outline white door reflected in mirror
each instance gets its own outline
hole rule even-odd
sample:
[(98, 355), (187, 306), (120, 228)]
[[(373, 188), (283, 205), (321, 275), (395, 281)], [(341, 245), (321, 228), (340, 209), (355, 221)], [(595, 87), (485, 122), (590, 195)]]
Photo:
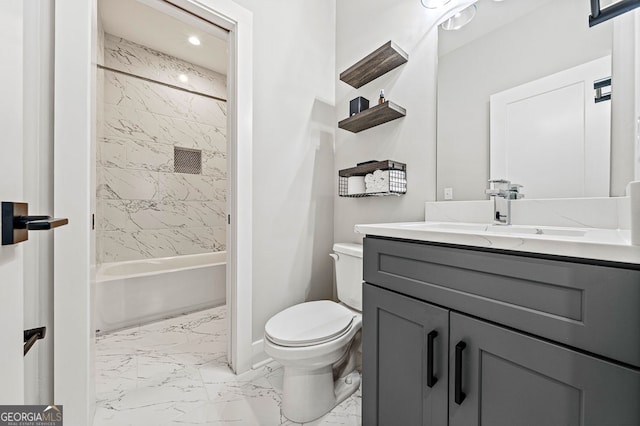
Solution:
[(607, 56), (495, 94), (490, 97), (490, 179), (505, 177), (523, 184), (527, 189), (527, 197), (535, 198), (609, 197), (611, 113), (610, 102), (594, 102), (594, 82), (611, 76), (611, 56)]

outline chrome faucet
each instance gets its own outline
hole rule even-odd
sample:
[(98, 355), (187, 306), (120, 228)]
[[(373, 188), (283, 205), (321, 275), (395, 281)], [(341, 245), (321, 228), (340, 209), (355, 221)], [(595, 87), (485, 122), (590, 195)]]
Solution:
[(493, 223), (499, 225), (511, 225), (511, 200), (520, 199), (525, 195), (519, 192), (523, 185), (513, 184), (510, 181), (502, 179), (494, 179), (489, 181), (491, 187), (484, 192), (494, 199), (494, 212)]

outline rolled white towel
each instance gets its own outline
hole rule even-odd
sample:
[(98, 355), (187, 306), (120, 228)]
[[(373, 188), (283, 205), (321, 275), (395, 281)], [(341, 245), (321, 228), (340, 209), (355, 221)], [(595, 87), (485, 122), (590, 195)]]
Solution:
[(370, 173), (365, 176), (365, 183), (367, 183), (368, 184), (373, 182), (374, 181), (374, 177), (372, 173)]
[(371, 186), (371, 192), (385, 192), (389, 190), (389, 187), (384, 185), (378, 184), (376, 184)]
[(358, 194), (365, 193), (365, 176), (352, 176), (348, 177), (347, 184), (347, 191), (348, 195)]
[(366, 193), (371, 193), (380, 192), (384, 191), (383, 187), (375, 182), (373, 182), (371, 183), (366, 185)]

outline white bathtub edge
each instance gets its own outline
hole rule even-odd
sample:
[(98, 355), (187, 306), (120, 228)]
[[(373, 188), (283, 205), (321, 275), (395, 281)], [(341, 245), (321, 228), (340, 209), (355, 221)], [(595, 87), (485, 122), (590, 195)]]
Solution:
[[(165, 257), (163, 258), (145, 259), (131, 260), (116, 262), (103, 263), (97, 266), (96, 281), (98, 283), (102, 283), (122, 279), (143, 277), (175, 272), (179, 272), (187, 270), (191, 270), (215, 266), (222, 265), (226, 265), (226, 251), (210, 253), (202, 253), (191, 255)], [(200, 257), (203, 255), (220, 254), (224, 253), (223, 257), (224, 261), (219, 261), (186, 266), (182, 266), (168, 269), (160, 269), (147, 272), (141, 272), (126, 274), (104, 274), (103, 270), (108, 270), (110, 266), (117, 265), (129, 265), (139, 263), (143, 263), (150, 260), (159, 261), (168, 261), (170, 262), (178, 258), (187, 256), (192, 257)], [(162, 266), (162, 263), (157, 264)]]

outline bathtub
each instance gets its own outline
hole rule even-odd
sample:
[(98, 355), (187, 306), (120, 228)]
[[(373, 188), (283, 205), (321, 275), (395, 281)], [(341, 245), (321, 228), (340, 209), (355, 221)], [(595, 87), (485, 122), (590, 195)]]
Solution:
[(224, 304), (226, 299), (226, 252), (218, 252), (162, 258), (100, 264), (96, 276), (95, 309), (95, 326), (99, 333), (132, 326), (188, 312)]

